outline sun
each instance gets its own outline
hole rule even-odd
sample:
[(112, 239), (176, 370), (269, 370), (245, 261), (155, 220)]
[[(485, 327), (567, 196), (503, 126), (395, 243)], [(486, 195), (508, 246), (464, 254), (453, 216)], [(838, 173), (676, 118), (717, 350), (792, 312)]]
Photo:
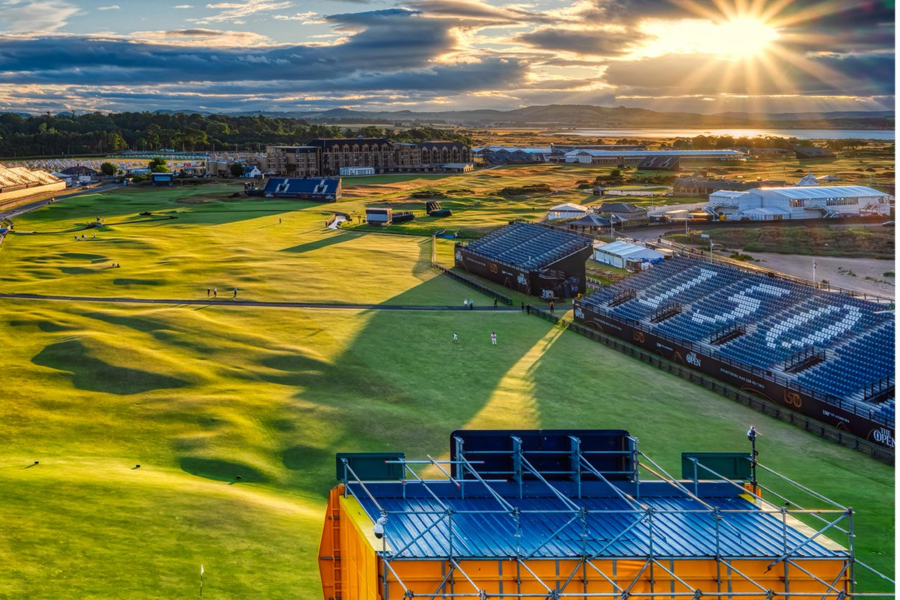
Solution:
[(747, 17), (737, 17), (732, 19), (718, 22), (707, 19), (649, 20), (642, 22), (641, 31), (653, 40), (643, 48), (643, 54), (650, 56), (673, 53), (682, 54), (706, 54), (731, 59), (750, 58), (764, 53), (771, 43), (778, 38), (778, 32), (776, 28), (757, 18)]
[(707, 29), (707, 34), (701, 45), (707, 53), (719, 53), (735, 58), (740, 57), (755, 56), (765, 51), (769, 44), (778, 38), (778, 33), (776, 29), (757, 19), (749, 18), (738, 18), (721, 24), (712, 24)]

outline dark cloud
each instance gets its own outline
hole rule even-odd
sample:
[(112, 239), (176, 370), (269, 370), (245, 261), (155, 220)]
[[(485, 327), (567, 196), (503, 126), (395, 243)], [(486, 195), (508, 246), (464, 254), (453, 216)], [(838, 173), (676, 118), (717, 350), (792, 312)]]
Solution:
[(515, 36), (516, 41), (545, 50), (601, 56), (615, 56), (625, 54), (641, 38), (633, 32), (590, 29), (565, 29), (548, 27)]

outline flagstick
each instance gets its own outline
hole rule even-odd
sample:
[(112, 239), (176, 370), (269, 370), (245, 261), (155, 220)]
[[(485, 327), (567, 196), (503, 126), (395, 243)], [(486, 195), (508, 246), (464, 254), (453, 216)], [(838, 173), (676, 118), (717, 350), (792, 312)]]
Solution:
[(203, 578), (204, 570), (202, 565), (201, 564), (200, 575), (200, 589), (199, 598), (202, 599), (203, 582)]

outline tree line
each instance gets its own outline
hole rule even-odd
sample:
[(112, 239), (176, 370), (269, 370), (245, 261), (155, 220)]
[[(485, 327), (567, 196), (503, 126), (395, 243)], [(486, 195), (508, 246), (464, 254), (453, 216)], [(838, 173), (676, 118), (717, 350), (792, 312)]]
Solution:
[(334, 125), (312, 124), (302, 119), (249, 116), (210, 115), (175, 113), (126, 112), (114, 113), (66, 114), (25, 116), (13, 113), (0, 113), (0, 156), (49, 156), (120, 153), (127, 150), (146, 151), (173, 149), (180, 151), (244, 151), (263, 150), (265, 145), (304, 143), (314, 138), (356, 136), (387, 138), (400, 143), (431, 140), (472, 142), (455, 131), (427, 127), (405, 130), (368, 126), (352, 129)]

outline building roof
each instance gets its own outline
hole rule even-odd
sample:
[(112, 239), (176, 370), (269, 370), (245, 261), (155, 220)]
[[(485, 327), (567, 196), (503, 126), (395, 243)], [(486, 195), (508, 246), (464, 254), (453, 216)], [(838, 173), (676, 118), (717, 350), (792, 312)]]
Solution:
[(809, 173), (794, 184), (796, 186), (818, 186), (819, 184), (818, 179), (811, 173)]
[(710, 200), (715, 196), (720, 198), (724, 197), (727, 198), (739, 198), (749, 193), (745, 191), (719, 190), (710, 193)]
[(865, 197), (886, 197), (891, 195), (865, 186), (817, 186), (815, 187), (783, 187), (761, 188), (752, 190), (748, 193), (768, 197), (780, 196), (795, 199), (808, 198)]
[(0, 188), (23, 185), (30, 186), (51, 184), (61, 181), (58, 177), (42, 170), (33, 170), (26, 167), (6, 167), (0, 164)]
[(666, 256), (654, 250), (621, 241), (616, 241), (611, 243), (595, 246), (595, 250), (629, 259), (645, 259), (649, 260), (662, 259)]
[(513, 223), (494, 231), (484, 237), (470, 243), (465, 247), (469, 251), (487, 258), (516, 266), (523, 269), (537, 269), (555, 262), (576, 252), (590, 247), (590, 241), (576, 235), (529, 223)]
[(601, 150), (581, 149), (565, 153), (567, 157), (574, 157), (580, 155), (589, 155), (597, 157), (640, 157), (663, 156), (691, 157), (694, 156), (729, 156), (737, 158), (745, 156), (740, 152), (735, 150), (645, 150), (619, 151)]
[(427, 149), (436, 148), (455, 148), (467, 147), (464, 143), (456, 141), (424, 141), (422, 142), (414, 142), (413, 145), (422, 148), (429, 148)]
[(366, 144), (371, 145), (375, 144), (382, 145), (391, 145), (390, 141), (384, 138), (318, 138), (308, 142), (307, 146), (316, 147), (329, 148), (334, 146), (353, 145), (361, 145)]
[(791, 214), (787, 211), (779, 208), (771, 207), (766, 207), (764, 208), (755, 208), (742, 211), (741, 214), (746, 216), (755, 215), (786, 215)]
[(595, 213), (589, 212), (577, 220), (566, 223), (571, 226), (592, 227), (606, 227), (611, 224), (611, 220), (607, 218), (601, 217)]
[(575, 212), (584, 213), (588, 212), (588, 208), (581, 205), (576, 204), (572, 203), (565, 203), (552, 207), (549, 212)]
[(646, 210), (630, 203), (602, 203), (599, 209), (601, 213), (607, 212), (612, 213), (646, 213)]
[(513, 147), (494, 145), (489, 145), (489, 146), (473, 148), (473, 152), (479, 153), (482, 152), (503, 152), (514, 153), (519, 152), (529, 154), (552, 154), (552, 147)]

